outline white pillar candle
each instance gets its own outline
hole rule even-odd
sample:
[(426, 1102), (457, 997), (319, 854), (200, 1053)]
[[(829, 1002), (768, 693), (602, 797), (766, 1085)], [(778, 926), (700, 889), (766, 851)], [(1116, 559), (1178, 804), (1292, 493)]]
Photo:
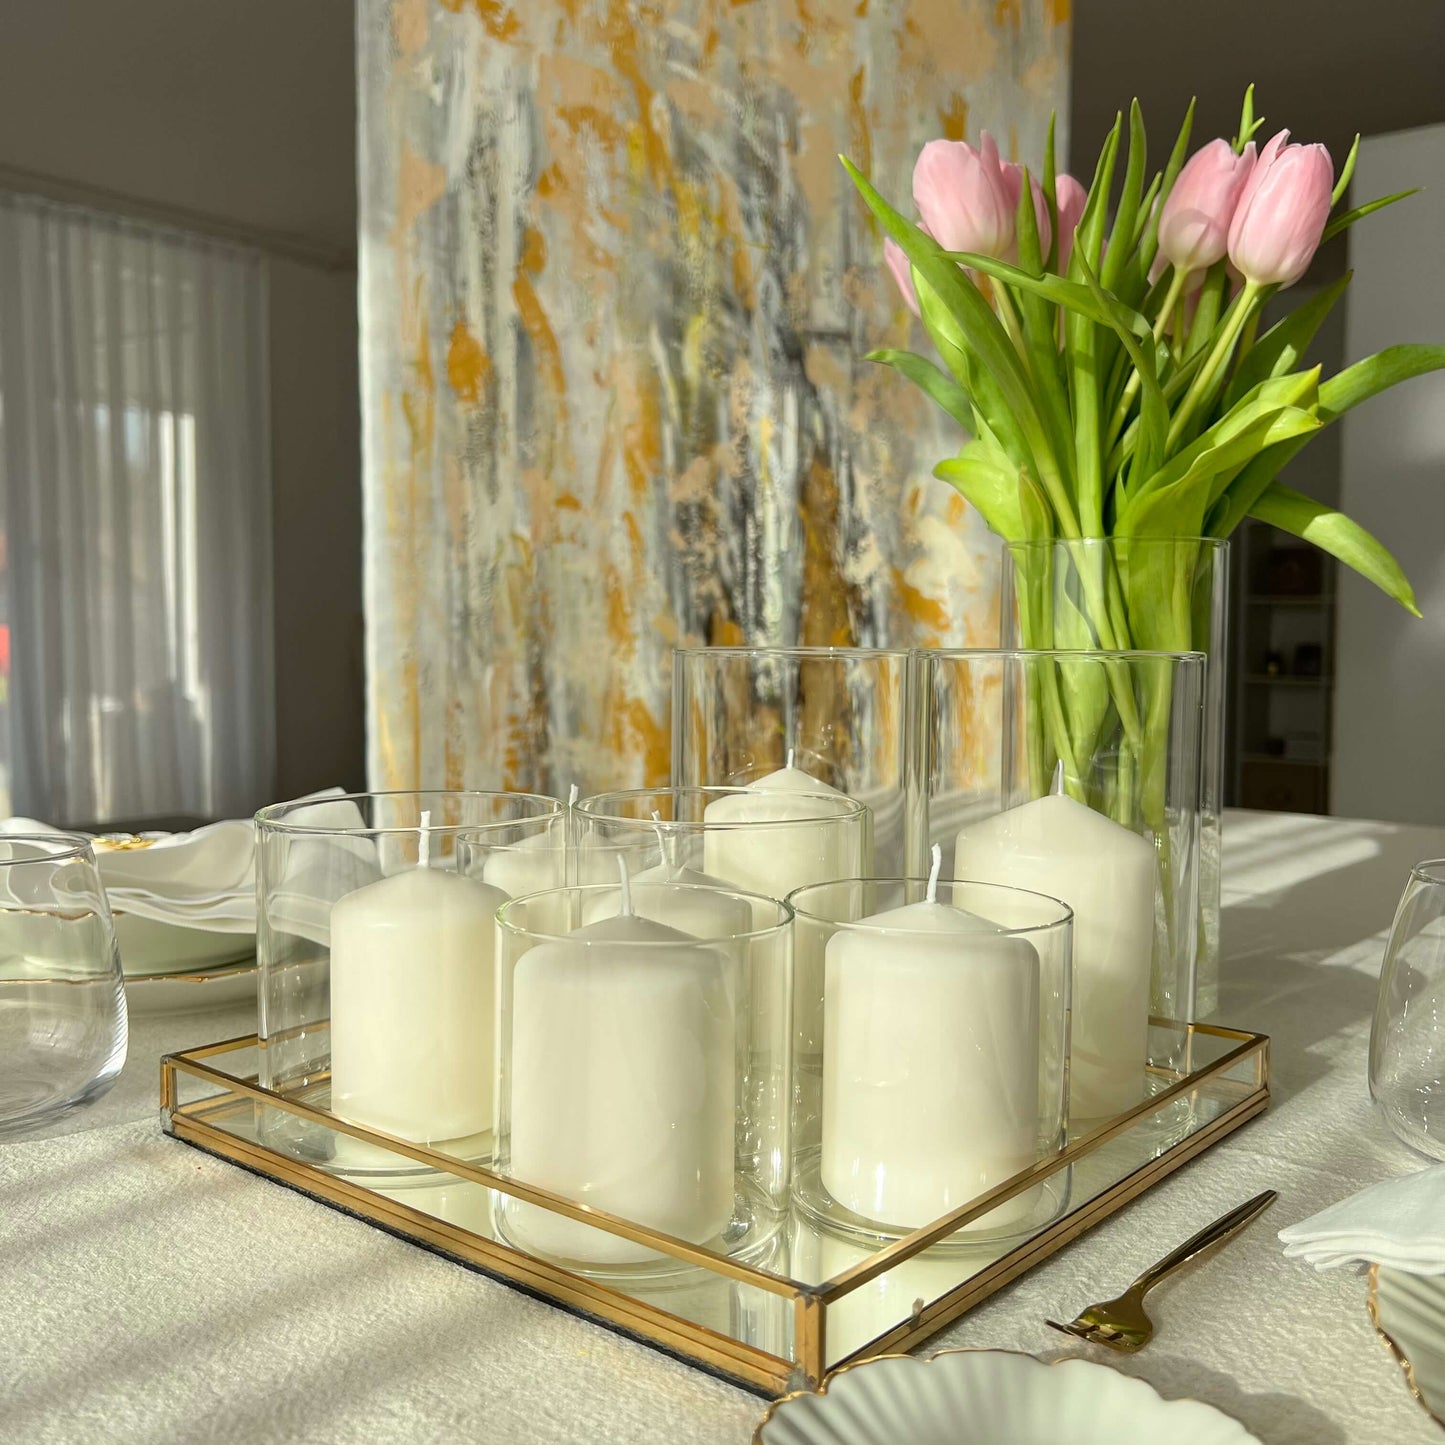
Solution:
[(506, 895), (485, 883), (421, 865), (354, 890), (332, 906), (330, 917), (332, 1111), (347, 1119), (417, 1142), (432, 1143), (464, 1139), (492, 1129), (494, 1108), (495, 914)]
[[(622, 915), (582, 927), (566, 939), (535, 945), (517, 963), (513, 986), (510, 1131), (511, 1171), (518, 1178), (696, 1244), (717, 1239), (733, 1212), (735, 1033), (726, 954), (672, 928), (632, 914), (628, 903)], [(507, 1227), (520, 1245), (533, 1251), (604, 1265), (634, 1264), (655, 1257), (642, 1247), (514, 1200), (506, 1206)]]
[[(704, 810), (704, 823), (720, 826), (704, 831), (704, 872), (743, 890), (778, 899), (800, 887), (866, 871), (868, 859), (851, 856), (845, 844), (852, 835), (850, 826), (840, 826), (841, 815), (819, 818), (820, 809), (808, 795), (845, 796), (792, 764), (790, 753), (788, 766), (757, 780), (748, 787), (715, 799)], [(746, 824), (770, 825), (789, 821), (796, 826), (748, 828)]]
[[(1032, 945), (961, 909), (928, 900), (876, 914), (833, 934), (826, 947), (821, 1183), (834, 1200), (861, 1216), (899, 1228), (917, 1228), (966, 1203), (1032, 1164), (1038, 1155), (1040, 961)], [(992, 1211), (979, 1223), (990, 1227), (1012, 1222), (1031, 1207), (1028, 1195)]]
[(1076, 1122), (1113, 1116), (1138, 1104), (1144, 1091), (1154, 932), (1157, 861), (1154, 847), (1144, 838), (1062, 793), (1052, 793), (967, 827), (958, 835), (955, 859), (956, 879), (1014, 886), (1058, 898), (1074, 911), (1071, 1052), (1071, 1118)]
[[(866, 813), (859, 821), (839, 815), (821, 818), (817, 795), (842, 798), (841, 793), (794, 765), (791, 751), (785, 767), (755, 781), (748, 788), (716, 798), (704, 811), (705, 823), (732, 825), (704, 831), (704, 871), (739, 888), (781, 900), (797, 888), (846, 877), (866, 875), (871, 871), (871, 837)], [(822, 984), (823, 960), (810, 932), (795, 932), (793, 995), (794, 1047), (800, 1059), (811, 1058), (814, 1089), (806, 1107), (816, 1107), (816, 1072), (823, 1034)], [(767, 980), (751, 980), (753, 1028), (760, 1035), (766, 1032), (765, 1016), (783, 1004)], [(759, 927), (766, 921), (759, 905), (754, 911)]]

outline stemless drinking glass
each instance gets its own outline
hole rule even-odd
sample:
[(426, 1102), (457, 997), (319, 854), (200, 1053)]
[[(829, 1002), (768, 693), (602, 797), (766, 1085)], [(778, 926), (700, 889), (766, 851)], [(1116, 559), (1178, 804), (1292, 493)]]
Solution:
[(89, 841), (76, 835), (12, 835), (0, 839), (0, 1136), (30, 1128), (96, 1099), (112, 1085), (126, 1062), (127, 1016), (120, 962), (110, 909)]
[(1412, 871), (1399, 904), (1383, 960), (1370, 1043), (1369, 1084), (1371, 1095), (1395, 1134), (1409, 1147), (1435, 1159), (1445, 1160), (1445, 858), (1421, 862)]

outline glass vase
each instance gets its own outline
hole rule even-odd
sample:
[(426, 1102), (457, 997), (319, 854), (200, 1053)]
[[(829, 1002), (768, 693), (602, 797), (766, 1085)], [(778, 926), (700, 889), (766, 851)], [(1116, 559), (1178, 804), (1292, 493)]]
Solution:
[[(1182, 1069), (1186, 1022), (1194, 1018), (1199, 860), (1199, 771), (1205, 664), (1201, 654), (989, 650), (915, 652), (908, 787), (910, 832), (916, 857), (940, 847), (943, 877), (1026, 889), (1059, 899), (1074, 911), (1070, 1133), (1076, 1136), (1140, 1104), (1162, 1072)], [(1149, 1045), (1151, 1014), (1178, 1026), (1155, 1034), (1171, 1043)]]
[(1010, 543), (1005, 548), (1002, 582), (1002, 645), (1007, 648), (1132, 649), (1202, 653), (1207, 657), (1201, 753), (1199, 914), (1196, 1001), (1201, 1017), (1213, 1013), (1217, 1005), (1220, 942), (1221, 850), (1227, 704), (1227, 667), (1229, 542), (1219, 538), (1112, 538)]

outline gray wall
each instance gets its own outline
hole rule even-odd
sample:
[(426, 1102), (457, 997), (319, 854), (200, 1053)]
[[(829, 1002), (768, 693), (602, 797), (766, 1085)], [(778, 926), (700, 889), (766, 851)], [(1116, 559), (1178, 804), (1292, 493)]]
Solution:
[(259, 246), (269, 256), (278, 770), (274, 796), (287, 797), (337, 782), (361, 787), (364, 778), (360, 486), (355, 253), (355, 120), (352, 0), (13, 0), (0, 23), (0, 185), (149, 217)]
[[(1435, 373), (1406, 383), (1350, 413), (1342, 421), (1342, 508), (1391, 548), (1414, 585), (1424, 620), (1412, 618), (1372, 586), (1341, 568), (1335, 700), (1334, 811), (1344, 815), (1423, 823), (1445, 823), (1445, 373)], [(1404, 341), (1445, 342), (1445, 281), (1438, 262), (1445, 229), (1445, 124), (1371, 139), (1362, 145), (1356, 184), (1357, 195), (1383, 195), (1421, 185), (1422, 192), (1355, 227), (1351, 252), (1356, 271), (1347, 304), (1346, 351), (1354, 359)]]

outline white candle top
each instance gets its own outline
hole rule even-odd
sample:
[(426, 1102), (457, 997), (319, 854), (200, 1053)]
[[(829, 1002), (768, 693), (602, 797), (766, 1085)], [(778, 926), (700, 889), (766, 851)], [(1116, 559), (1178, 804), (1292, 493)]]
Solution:
[(951, 905), (929, 900), (880, 912), (858, 921), (852, 928), (907, 933), (999, 933), (1003, 931), (999, 926), (977, 915)]
[(826, 793), (842, 795), (840, 791), (805, 770), (795, 767), (790, 761), (786, 766), (757, 779), (746, 786), (752, 791)]
[(695, 944), (699, 941), (695, 936), (631, 912), (625, 912), (585, 925), (567, 935), (567, 942), (670, 944)]
[(1110, 850), (1152, 860), (1156, 851), (1151, 843), (1140, 835), (1063, 793), (1052, 793), (1006, 810), (960, 832), (960, 845), (973, 842), (976, 837), (986, 836), (992, 844), (1033, 847), (1049, 853), (1058, 853), (1065, 845), (1071, 851)]

